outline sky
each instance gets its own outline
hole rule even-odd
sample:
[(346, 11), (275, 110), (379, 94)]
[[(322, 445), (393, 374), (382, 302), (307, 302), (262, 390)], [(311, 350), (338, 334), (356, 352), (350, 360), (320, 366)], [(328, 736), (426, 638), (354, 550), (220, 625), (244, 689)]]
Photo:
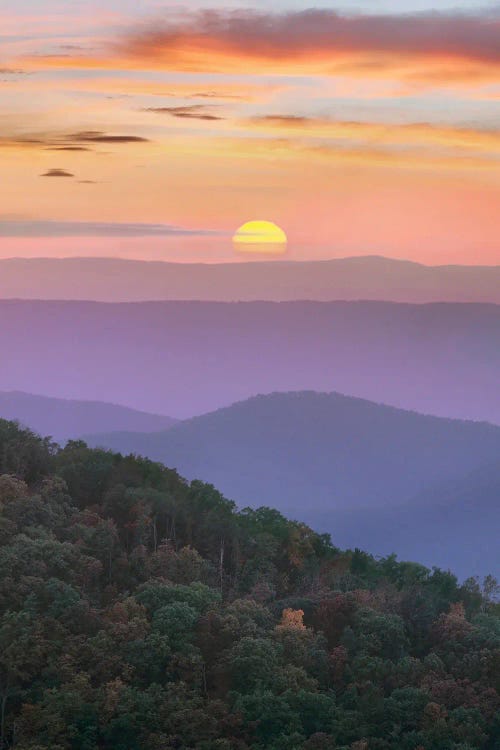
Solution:
[(252, 219), (275, 221), (288, 235), (287, 259), (309, 259), (375, 254), (427, 263), (500, 264), (500, 4), (486, 1), (376, 0), (342, 3), (323, 0), (227, 1), (167, 2), (153, 0), (0, 0), (0, 257), (98, 255), (191, 262), (241, 260), (230, 239), (239, 226)]

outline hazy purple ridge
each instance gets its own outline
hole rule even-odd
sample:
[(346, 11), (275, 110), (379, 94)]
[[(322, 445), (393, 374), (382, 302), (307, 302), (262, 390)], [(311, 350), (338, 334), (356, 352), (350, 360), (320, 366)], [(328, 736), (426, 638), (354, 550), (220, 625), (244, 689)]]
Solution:
[(175, 302), (128, 304), (16, 301), (0, 301), (0, 345), (4, 354), (0, 371), (0, 390), (18, 390), (61, 397), (117, 403), (152, 413), (184, 418), (204, 413), (260, 393), (303, 390), (336, 391), (430, 414), (500, 423), (500, 390), (497, 383), (500, 370), (500, 306), (481, 304), (439, 304), (417, 305), (376, 302), (205, 303)]
[(107, 258), (15, 259), (0, 260), (0, 298), (39, 299), (73, 299), (118, 302), (151, 300), (274, 301), (301, 300), (367, 299), (422, 303), (439, 301), (500, 303), (500, 266), (427, 266), (417, 263), (374, 256), (366, 256), (320, 261), (289, 261), (204, 264), (196, 263), (150, 262)]
[(97, 401), (83, 401), (53, 398), (15, 391), (0, 392), (0, 418), (14, 420), (44, 436), (50, 436), (59, 441), (77, 437), (85, 433), (107, 431), (111, 430), (142, 431), (146, 432), (166, 429), (177, 422), (172, 418), (135, 410), (114, 404)]

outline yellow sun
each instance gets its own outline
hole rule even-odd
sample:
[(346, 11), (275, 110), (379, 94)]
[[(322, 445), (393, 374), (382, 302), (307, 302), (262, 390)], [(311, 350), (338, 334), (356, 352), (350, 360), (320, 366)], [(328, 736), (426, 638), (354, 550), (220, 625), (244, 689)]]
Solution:
[(247, 222), (240, 227), (233, 236), (233, 242), (235, 250), (239, 252), (243, 252), (267, 254), (282, 254), (286, 252), (287, 246), (287, 237), (285, 233), (279, 226), (272, 222), (268, 221), (255, 220)]

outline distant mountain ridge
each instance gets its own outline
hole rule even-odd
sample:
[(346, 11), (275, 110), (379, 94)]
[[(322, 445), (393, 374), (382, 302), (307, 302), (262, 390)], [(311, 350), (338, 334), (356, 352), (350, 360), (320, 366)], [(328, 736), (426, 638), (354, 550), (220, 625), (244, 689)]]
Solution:
[[(436, 483), (414, 497), (410, 503), (393, 507), (368, 510), (354, 516), (348, 511), (336, 513), (333, 520), (335, 532), (347, 546), (356, 546), (360, 539), (367, 541), (371, 549), (382, 555), (390, 554), (395, 551), (410, 558), (420, 551), (429, 565), (452, 569), (462, 577), (469, 574), (482, 575), (489, 571), (497, 575), (500, 570), (500, 557), (498, 541), (498, 530), (500, 526), (500, 460), (484, 465), (470, 473), (445, 482)], [(321, 524), (323, 520), (332, 524), (332, 518), (325, 514), (324, 519), (318, 518), (316, 523)]]
[[(439, 564), (478, 570), (478, 561), (447, 537), (457, 513), (453, 538), (459, 537), (462, 545), (469, 524), (471, 529), (479, 526), (484, 542), (481, 549), (490, 547), (489, 560), (494, 553), (500, 510), (500, 496), (494, 497), (500, 485), (500, 426), (431, 417), (333, 393), (302, 392), (264, 395), (178, 424), (167, 431), (150, 434), (114, 433), (86, 437), (90, 445), (143, 455), (173, 467), (189, 479), (202, 479), (219, 487), (224, 494), (242, 506), (269, 505), (332, 533), (338, 544), (365, 547), (373, 552), (387, 554), (394, 551), (404, 554), (406, 541), (416, 534), (411, 551), (427, 564), (438, 564), (431, 551), (426, 555), (426, 538), (435, 537), (432, 548)], [(483, 466), (495, 466), (485, 483)], [(436, 554), (436, 538), (442, 542), (442, 554)], [(478, 508), (470, 523), (475, 503)]]
[(308, 390), (337, 391), (402, 408), (440, 416), (500, 422), (500, 392), (497, 381), (500, 370), (500, 305), (442, 303), (423, 305), (376, 302), (261, 302), (233, 303), (195, 302), (104, 303), (27, 301), (4, 300), (0, 302), (0, 351), (16, 355), (3, 357), (0, 372), (0, 390), (18, 390), (61, 397), (123, 404), (143, 411), (183, 418), (199, 415), (263, 392)]
[(424, 303), (442, 301), (500, 303), (500, 266), (427, 266), (413, 262), (374, 256), (361, 256), (328, 260), (244, 262), (208, 264), (97, 258), (27, 259), (15, 258), (0, 260), (0, 298), (91, 300), (106, 302), (126, 302), (156, 300), (252, 301), (264, 300), (274, 301), (309, 300), (323, 301), (338, 300), (385, 300), (399, 302)]
[(219, 487), (225, 495), (242, 503), (251, 503), (257, 498), (282, 510), (285, 502), (287, 513), (301, 511), (304, 498), (308, 497), (306, 510), (323, 508), (326, 501), (338, 508), (374, 507), (402, 504), (435, 483), (454, 479), (500, 457), (500, 428), (491, 424), (444, 419), (406, 411), (337, 393), (304, 392), (260, 395), (204, 415), (180, 422), (168, 430), (151, 433), (111, 433), (101, 436), (83, 436), (95, 446), (100, 439), (117, 452), (135, 452), (174, 467), (184, 476), (209, 481)]
[(172, 418), (148, 413), (109, 403), (54, 398), (15, 391), (0, 392), (0, 418), (17, 421), (42, 435), (50, 435), (57, 441), (64, 441), (69, 438), (76, 438), (85, 433), (106, 430), (129, 430), (146, 431), (164, 430), (175, 424), (176, 420)]

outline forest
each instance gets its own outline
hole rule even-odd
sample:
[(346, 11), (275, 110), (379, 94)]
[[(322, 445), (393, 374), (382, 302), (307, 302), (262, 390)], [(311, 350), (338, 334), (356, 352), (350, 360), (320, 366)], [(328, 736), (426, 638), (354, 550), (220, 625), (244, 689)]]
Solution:
[(0, 750), (163, 750), (171, 747), (186, 750), (499, 750), (500, 612), (497, 581), (491, 576), (460, 581), (450, 572), (388, 557), (378, 559), (358, 549), (340, 550), (330, 538), (268, 507), (239, 509), (209, 484), (185, 481), (176, 471), (149, 460), (86, 447), (83, 441), (69, 441), (64, 448), (12, 422), (0, 420)]

